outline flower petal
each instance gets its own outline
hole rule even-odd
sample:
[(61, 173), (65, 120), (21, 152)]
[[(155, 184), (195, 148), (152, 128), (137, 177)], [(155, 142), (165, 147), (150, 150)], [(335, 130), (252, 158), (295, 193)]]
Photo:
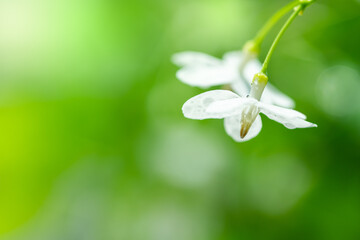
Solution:
[(258, 101), (252, 98), (244, 98), (239, 96), (236, 98), (228, 99), (224, 100), (216, 101), (210, 104), (207, 109), (206, 111), (209, 113), (217, 113), (221, 114), (225, 117), (241, 114), (244, 108), (245, 107), (251, 105), (257, 105)]
[(231, 89), (242, 97), (246, 97), (249, 94), (250, 90), (250, 84), (244, 79), (239, 75), (236, 79), (236, 80), (231, 83)]
[(224, 58), (224, 62), (227, 67), (233, 69), (233, 71), (238, 71), (237, 76), (231, 84), (232, 89), (238, 94), (243, 97), (244, 97), (249, 94), (252, 80), (253, 80), (254, 75), (260, 71), (261, 69), (261, 63), (257, 60), (255, 59), (250, 61), (244, 65), (244, 67), (243, 72), (240, 72), (241, 70), (242, 61), (244, 60), (244, 57), (241, 51), (233, 51), (225, 54), (223, 58)]
[(241, 51), (232, 51), (224, 54), (223, 59), (224, 63), (228, 66), (232, 68), (239, 69), (241, 63), (243, 59), (243, 55)]
[(177, 65), (182, 67), (183, 66), (205, 65), (211, 66), (212, 65), (217, 65), (221, 63), (221, 60), (201, 52), (185, 51), (187, 52), (182, 52), (174, 54), (172, 57), (172, 62)]
[(179, 80), (189, 85), (203, 88), (207, 88), (213, 86), (227, 84), (233, 82), (236, 77), (236, 72), (229, 70), (221, 64), (218, 65), (208, 66), (204, 65), (190, 66), (185, 67), (177, 71), (176, 75)]
[(236, 99), (240, 98), (238, 95), (230, 91), (224, 90), (212, 90), (214, 91), (209, 91), (198, 95), (186, 101), (182, 108), (183, 113), (185, 117), (192, 119), (197, 119), (220, 118), (224, 118), (225, 116), (229, 116), (229, 112), (209, 112), (207, 111), (210, 105), (214, 103), (214, 102), (231, 99)]
[[(252, 56), (248, 56), (250, 59), (246, 59), (246, 56), (240, 51), (233, 51), (225, 54), (223, 58), (225, 64), (228, 69), (232, 69), (232, 71), (236, 71), (238, 77), (237, 77), (236, 81), (233, 82), (233, 84), (238, 84), (234, 87), (240, 92), (247, 91), (249, 91), (251, 83), (255, 74), (260, 72), (262, 67), (261, 63), (257, 59), (253, 59), (251, 58), (255, 58)], [(243, 61), (247, 61), (244, 64)]]
[(227, 100), (216, 101), (210, 104), (206, 110), (206, 112), (211, 113), (216, 113), (220, 114), (224, 117), (232, 116), (238, 114), (240, 114), (242, 110), (242, 106), (244, 106), (244, 103), (246, 99), (238, 97), (239, 98), (225, 99)]
[(238, 142), (242, 142), (247, 141), (257, 136), (261, 130), (262, 126), (262, 124), (261, 117), (258, 115), (249, 130), (249, 131), (245, 137), (243, 138), (240, 137), (241, 121), (241, 115), (238, 115), (234, 116), (225, 118), (224, 123), (226, 133), (230, 136), (236, 141)]
[(294, 108), (295, 106), (295, 101), (283, 93), (279, 91), (279, 90), (269, 83), (268, 83), (264, 90), (263, 94), (261, 98), (261, 101), (266, 103), (275, 105), (286, 108)]
[(253, 56), (249, 56), (249, 59), (244, 59), (244, 54), (240, 51), (233, 51), (225, 54), (224, 55), (223, 59), (227, 66), (233, 68), (241, 70), (240, 68), (242, 64), (242, 60), (247, 61), (244, 66), (243, 72), (241, 72), (243, 79), (240, 80), (245, 80), (248, 84), (252, 84), (251, 83), (255, 74), (260, 72), (262, 67), (261, 63), (258, 59)]
[(258, 107), (260, 108), (260, 112), (264, 113), (269, 118), (282, 124), (286, 127), (290, 129), (301, 128), (317, 127), (317, 125), (309, 122), (305, 120), (306, 116), (303, 114), (297, 111), (290, 109), (279, 107), (264, 103), (259, 102)]
[(255, 74), (260, 72), (262, 67), (262, 65), (258, 59), (254, 59), (250, 61), (246, 64), (246, 65), (244, 69), (242, 74), (243, 74), (244, 79), (242, 80), (246, 80), (250, 85), (253, 79)]

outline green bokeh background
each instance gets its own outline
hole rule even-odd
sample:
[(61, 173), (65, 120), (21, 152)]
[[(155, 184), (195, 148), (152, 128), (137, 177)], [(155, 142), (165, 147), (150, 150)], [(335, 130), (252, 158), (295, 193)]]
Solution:
[[(321, 0), (307, 9), (303, 17), (299, 17), (285, 34), (269, 66), (270, 82), (296, 100), (298, 110), (306, 114), (311, 121), (320, 125), (315, 129), (289, 130), (263, 116), (263, 129), (257, 138), (245, 143), (236, 143), (224, 133), (222, 120), (193, 121), (182, 117), (181, 107), (185, 100), (203, 91), (183, 84), (175, 78), (176, 67), (170, 62), (172, 53), (188, 50), (199, 51), (220, 57), (227, 51), (240, 49), (275, 11), (288, 2), (284, 0), (68, 0), (0, 0), (0, 240), (225, 240), (280, 239), (353, 240), (360, 239), (360, 33), (360, 0)], [(264, 41), (261, 61), (275, 34), (275, 29)]]

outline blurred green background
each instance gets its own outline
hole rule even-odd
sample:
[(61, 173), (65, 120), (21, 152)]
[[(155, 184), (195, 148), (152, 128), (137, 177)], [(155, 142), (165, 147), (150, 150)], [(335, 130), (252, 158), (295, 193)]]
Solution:
[[(290, 1), (283, 0), (39, 0), (0, 0), (0, 240), (223, 240), (282, 239), (351, 240), (360, 239), (360, 46), (360, 0), (319, 0), (294, 22), (281, 41), (269, 67), (270, 82), (296, 100), (298, 110), (306, 114), (310, 120), (320, 126), (316, 129), (289, 130), (263, 116), (263, 129), (257, 138), (245, 143), (236, 143), (224, 132), (222, 120), (193, 121), (182, 117), (181, 107), (185, 100), (203, 91), (183, 84), (175, 78), (176, 67), (169, 61), (173, 53), (188, 50), (199, 51), (220, 57), (227, 51), (240, 49), (275, 11)], [(264, 57), (276, 32), (276, 28), (266, 39), (260, 59)]]

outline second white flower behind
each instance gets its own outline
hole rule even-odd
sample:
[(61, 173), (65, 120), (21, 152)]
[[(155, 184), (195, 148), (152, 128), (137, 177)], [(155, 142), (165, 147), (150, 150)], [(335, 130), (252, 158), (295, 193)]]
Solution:
[[(179, 80), (188, 85), (203, 88), (207, 88), (220, 85), (230, 84), (232, 89), (238, 94), (243, 97), (247, 95), (250, 89), (254, 74), (260, 72), (261, 68), (261, 64), (257, 59), (252, 56), (248, 56), (240, 51), (235, 51), (229, 52), (224, 55), (223, 59), (219, 59), (201, 52), (196, 52), (189, 51), (173, 54), (172, 61), (181, 68), (177, 71), (176, 75)], [(292, 108), (296, 105), (293, 100), (270, 84), (268, 84), (263, 94), (261, 101), (267, 103), (288, 108)]]

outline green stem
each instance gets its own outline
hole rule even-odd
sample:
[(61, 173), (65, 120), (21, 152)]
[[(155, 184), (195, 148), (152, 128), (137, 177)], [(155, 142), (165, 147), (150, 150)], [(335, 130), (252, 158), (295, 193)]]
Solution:
[(302, 4), (294, 10), (294, 11), (283, 26), (273, 42), (271, 47), (268, 52), (263, 64), (261, 71), (261, 72), (265, 74), (267, 70), (269, 62), (271, 58), (273, 53), (279, 42), (279, 41), (287, 29), (294, 20), (299, 13), (304, 10), (306, 6), (305, 4)]
[(260, 46), (263, 41), (265, 37), (268, 33), (279, 20), (281, 18), (287, 13), (300, 4), (300, 0), (296, 0), (288, 4), (275, 13), (265, 24), (259, 31), (256, 36), (253, 40), (256, 45), (259, 46)]

